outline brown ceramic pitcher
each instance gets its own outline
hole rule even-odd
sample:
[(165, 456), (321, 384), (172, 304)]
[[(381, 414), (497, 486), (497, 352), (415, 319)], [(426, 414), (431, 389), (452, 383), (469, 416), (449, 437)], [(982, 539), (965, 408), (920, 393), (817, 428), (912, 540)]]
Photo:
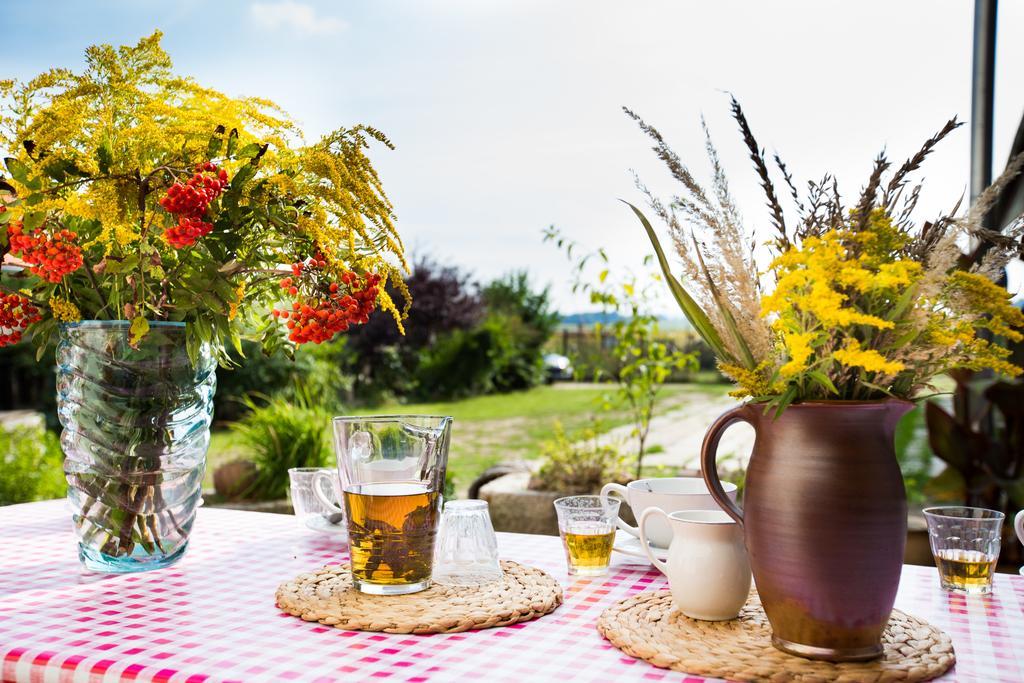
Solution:
[[(710, 426), (702, 446), (702, 474), (718, 504), (742, 526), (755, 583), (773, 632), (773, 645), (798, 656), (835, 661), (867, 660), (882, 655), (881, 636), (891, 614), (899, 583), (906, 538), (907, 510), (904, 485), (894, 450), (894, 431), (899, 418), (913, 407), (910, 402), (890, 400), (875, 402), (806, 402), (788, 407), (777, 419), (761, 405), (747, 404), (724, 413)], [(726, 495), (716, 471), (716, 453), (721, 436), (729, 426), (741, 420), (754, 426), (756, 438), (747, 473), (742, 512)]]

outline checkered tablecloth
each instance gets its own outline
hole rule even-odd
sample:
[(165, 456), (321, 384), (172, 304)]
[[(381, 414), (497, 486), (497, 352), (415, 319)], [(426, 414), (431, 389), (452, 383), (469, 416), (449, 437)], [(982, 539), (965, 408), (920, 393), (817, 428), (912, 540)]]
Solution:
[[(597, 634), (594, 623), (602, 610), (615, 601), (648, 589), (665, 587), (665, 581), (653, 568), (617, 557), (608, 577), (569, 578), (558, 538), (499, 533), (501, 555), (551, 572), (565, 588), (565, 604), (542, 619), (509, 627), (449, 635), (412, 636), (342, 631), (285, 615), (274, 607), (276, 585), (307, 569), (345, 559), (344, 544), (334, 537), (301, 530), (293, 517), (201, 508), (187, 556), (174, 567), (136, 575), (100, 576), (80, 570), (67, 507), (58, 501), (0, 508), (0, 658), (3, 681), (256, 681), (487, 681), (492, 683), (534, 681), (705, 681), (701, 678), (659, 669), (620, 653)], [(1024, 682), (1024, 577), (998, 575), (993, 597), (968, 597), (941, 592), (934, 569), (905, 567), (897, 607), (927, 620), (953, 636), (958, 666), (945, 680)]]

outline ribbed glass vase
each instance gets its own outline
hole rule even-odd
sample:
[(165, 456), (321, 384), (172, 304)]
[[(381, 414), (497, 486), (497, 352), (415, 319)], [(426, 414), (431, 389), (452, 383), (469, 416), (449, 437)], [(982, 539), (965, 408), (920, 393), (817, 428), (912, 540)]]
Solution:
[(136, 349), (130, 345), (129, 324), (123, 321), (85, 321), (63, 326), (57, 349), (57, 397), (59, 418), (63, 429), (61, 440), (81, 562), (91, 570), (117, 573), (143, 571), (171, 565), (184, 554), (201, 495), (216, 381), (215, 363), (205, 348), (194, 365), (186, 352), (184, 323), (153, 322)]

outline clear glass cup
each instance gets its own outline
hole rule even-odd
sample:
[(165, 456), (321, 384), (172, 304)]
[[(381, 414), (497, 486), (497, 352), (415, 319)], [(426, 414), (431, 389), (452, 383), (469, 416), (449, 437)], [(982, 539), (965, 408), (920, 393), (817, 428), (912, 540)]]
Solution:
[[(431, 585), (435, 541), (441, 510), (452, 418), (436, 416), (369, 416), (333, 418), (334, 442), (348, 528), (351, 571), (354, 586), (362, 592), (383, 595), (405, 594), (424, 590)], [(329, 481), (327, 474), (316, 474), (316, 479)]]
[[(335, 492), (341, 487), (337, 480), (337, 474), (335, 468), (290, 468), (288, 472), (290, 481), (290, 498), (294, 513), (301, 528), (305, 528), (321, 531), (345, 531), (344, 514), (339, 505), (341, 501)], [(316, 477), (321, 471), (334, 479), (333, 486), (324, 486), (330, 482)], [(322, 495), (318, 495), (315, 487), (320, 487)], [(333, 505), (326, 505), (329, 501)]]
[(559, 498), (554, 501), (560, 533), (565, 551), (570, 574), (591, 576), (606, 574), (610, 561), (620, 503), (619, 499), (590, 495)]
[(449, 501), (444, 506), (438, 536), (434, 560), (433, 581), (456, 585), (477, 585), (499, 580), (503, 575), (498, 556), (497, 539), (489, 515), (488, 502), (481, 500), (470, 499)]
[(928, 524), (930, 544), (939, 574), (942, 587), (947, 590), (975, 594), (991, 593), (993, 577), (1000, 550), (1001, 531), (1005, 515), (1001, 512), (980, 508), (953, 506), (928, 508), (923, 511)]

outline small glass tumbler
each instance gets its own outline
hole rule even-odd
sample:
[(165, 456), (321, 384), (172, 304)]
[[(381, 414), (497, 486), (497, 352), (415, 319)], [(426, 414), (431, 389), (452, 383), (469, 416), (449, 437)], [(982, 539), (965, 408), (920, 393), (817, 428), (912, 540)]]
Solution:
[(1000, 550), (1001, 531), (1005, 515), (1001, 512), (980, 508), (962, 507), (930, 507), (923, 511), (928, 524), (930, 544), (940, 576), (941, 585), (944, 589), (972, 594), (986, 594), (991, 592), (993, 577)]
[(444, 506), (439, 528), (434, 561), (433, 581), (455, 585), (477, 585), (500, 580), (503, 574), (498, 557), (497, 539), (489, 516), (488, 503), (482, 500), (471, 499), (447, 501)]
[(569, 574), (590, 576), (601, 575), (607, 572), (613, 546), (620, 499), (586, 495), (560, 498), (554, 501), (560, 533), (566, 554)]
[(314, 488), (321, 485), (323, 492), (328, 500), (337, 498), (336, 492), (326, 489), (321, 479), (316, 478), (317, 473), (325, 472), (337, 481), (337, 474), (334, 468), (292, 468), (288, 470), (290, 482), (290, 497), (295, 515), (300, 527), (324, 531), (345, 530), (344, 514), (326, 505)]

